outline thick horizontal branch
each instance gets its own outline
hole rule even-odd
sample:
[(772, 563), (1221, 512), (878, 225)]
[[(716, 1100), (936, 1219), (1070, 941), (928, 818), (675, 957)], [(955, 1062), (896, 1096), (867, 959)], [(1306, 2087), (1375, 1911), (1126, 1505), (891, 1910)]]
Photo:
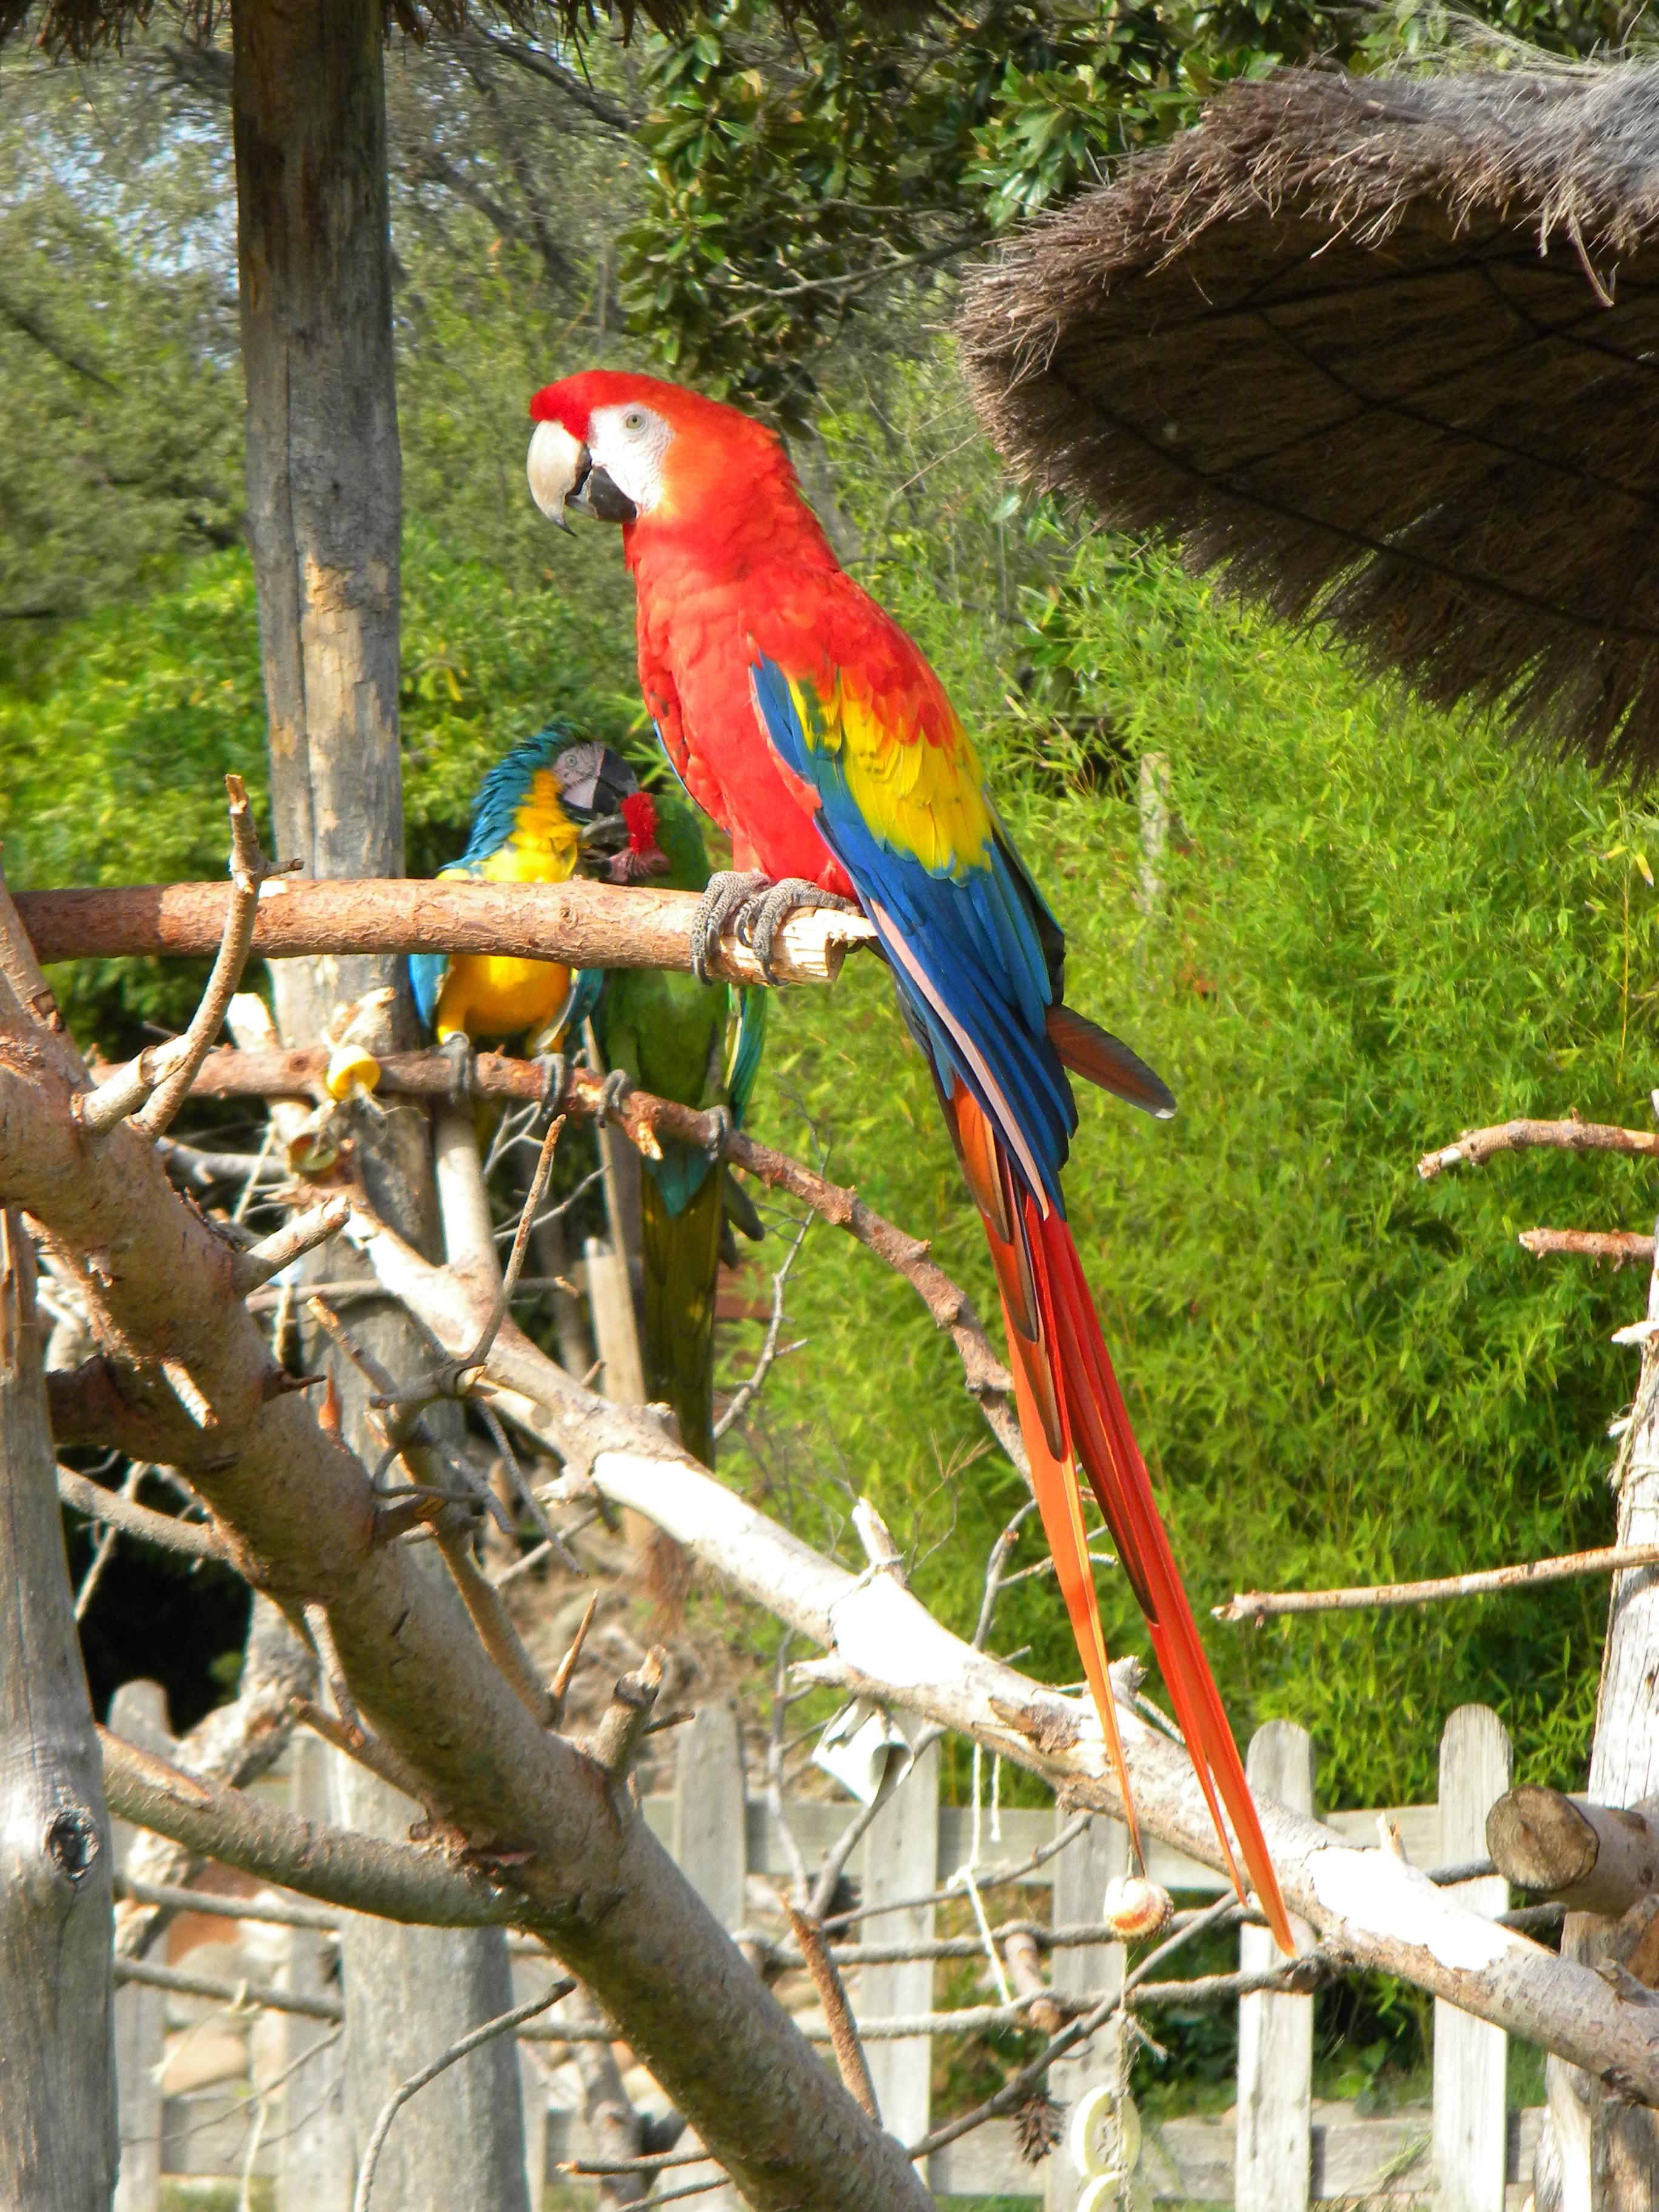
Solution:
[[(691, 969), (690, 937), (699, 902), (694, 894), (647, 887), (622, 888), (579, 878), (560, 885), (386, 879), (317, 883), (281, 876), (261, 884), (251, 951), (264, 958), (393, 952), (493, 953), (591, 967)], [(20, 892), (14, 902), (40, 961), (121, 955), (203, 955), (219, 949), (231, 890), (221, 883), (77, 889)], [(779, 931), (774, 957), (775, 980), (783, 983), (833, 981), (848, 949), (876, 943), (873, 927), (860, 917), (824, 910), (792, 915)], [(753, 953), (728, 933), (710, 968), (740, 984), (765, 981)]]
[(1570, 1120), (1550, 1121), (1518, 1119), (1506, 1123), (1464, 1132), (1455, 1143), (1423, 1156), (1417, 1169), (1420, 1177), (1427, 1181), (1455, 1166), (1480, 1164), (1498, 1154), (1527, 1149), (1546, 1148), (1578, 1152), (1601, 1151), (1635, 1156), (1659, 1157), (1659, 1133)]
[[(193, 1853), (336, 1907), (411, 1924), (465, 1927), (518, 1923), (526, 1917), (524, 1899), (456, 1864), (442, 1853), (380, 1840), (315, 1823), (244, 1791), (214, 1786), (100, 1730), (106, 1796), (115, 1815), (172, 1840)], [(141, 1903), (162, 1901), (140, 1894), (152, 1886), (135, 1883), (131, 1889)], [(182, 1892), (164, 1900), (177, 1909)]]
[(1589, 1575), (1659, 1565), (1659, 1545), (1602, 1547), (1581, 1553), (1448, 1577), (1389, 1584), (1284, 1593), (1241, 1592), (1212, 1611), (1218, 1621), (1258, 1623), (1274, 1616), (1385, 1608), (1500, 1592)]
[(1520, 1233), (1518, 1240), (1523, 1249), (1537, 1257), (1561, 1255), (1611, 1260), (1619, 1266), (1629, 1261), (1652, 1262), (1656, 1240), (1651, 1233), (1620, 1231), (1599, 1231), (1536, 1228)]
[[(858, 1576), (823, 1556), (726, 1489), (634, 1412), (592, 1398), (507, 1322), (488, 1362), (497, 1407), (588, 1473), (601, 1495), (643, 1514), (729, 1584), (823, 1647), (830, 1656), (797, 1672), (959, 1731), (1044, 1778), (1069, 1806), (1123, 1814), (1091, 1707), (1036, 1686), (948, 1632), (892, 1575)], [(1258, 1809), (1289, 1908), (1313, 1924), (1340, 1966), (1389, 1972), (1563, 2057), (1638, 2100), (1659, 2105), (1659, 2012), (1617, 2004), (1595, 1972), (1483, 1917), (1389, 1852), (1359, 1849), (1312, 1820), (1263, 1799)], [(1189, 1855), (1219, 1869), (1223, 1859), (1201, 1790), (1186, 1755), (1122, 1704), (1118, 1722), (1143, 1826)], [(385, 1228), (355, 1221), (350, 1229), (380, 1276), (454, 1357), (471, 1345), (491, 1299), (489, 1286), (428, 1264)]]

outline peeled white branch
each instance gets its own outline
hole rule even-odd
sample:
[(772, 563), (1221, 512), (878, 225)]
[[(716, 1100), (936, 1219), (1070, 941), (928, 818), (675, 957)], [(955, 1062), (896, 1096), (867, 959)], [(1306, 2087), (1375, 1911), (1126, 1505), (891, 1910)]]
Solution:
[[(962, 1732), (1043, 1778), (1071, 1805), (1122, 1814), (1091, 1708), (1034, 1684), (949, 1633), (890, 1573), (853, 1576), (730, 1492), (635, 1413), (592, 1397), (507, 1322), (488, 1362), (497, 1409), (585, 1470), (605, 1497), (645, 1515), (732, 1586), (822, 1646), (830, 1656), (802, 1672)], [(1325, 1950), (1346, 1965), (1392, 1973), (1571, 2060), (1635, 2100), (1659, 2105), (1659, 2009), (1617, 2003), (1596, 1974), (1470, 1911), (1391, 1853), (1357, 1849), (1334, 1832), (1264, 1799), (1259, 1809), (1289, 1908), (1318, 1929)], [(1184, 1852), (1220, 1869), (1222, 1858), (1200, 1786), (1185, 1754), (1121, 1704), (1120, 1728), (1143, 1825)], [(351, 1228), (382, 1282), (454, 1353), (473, 1342), (488, 1291), (433, 1267), (367, 1215), (356, 1216)]]

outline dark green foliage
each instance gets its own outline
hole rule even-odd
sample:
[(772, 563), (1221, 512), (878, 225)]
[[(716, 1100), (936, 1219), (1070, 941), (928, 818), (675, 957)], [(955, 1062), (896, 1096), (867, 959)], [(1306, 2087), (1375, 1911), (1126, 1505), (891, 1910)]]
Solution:
[[(821, 355), (859, 314), (890, 315), (896, 289), (949, 263), (1009, 224), (1088, 186), (1115, 158), (1188, 125), (1204, 98), (1224, 81), (1322, 57), (1364, 69), (1464, 35), (1444, 9), (1409, 0), (1374, 13), (1293, 0), (1013, 1), (959, 14), (916, 16), (842, 0), (784, 28), (761, 0), (713, 0), (674, 39), (648, 41), (647, 112), (637, 135), (649, 161), (644, 206), (623, 239), (623, 296), (637, 332), (669, 370), (801, 427), (816, 404)], [(1498, 0), (1476, 15), (1553, 52), (1581, 55), (1625, 35), (1638, 11), (1616, 1), (1580, 8), (1567, 0)]]

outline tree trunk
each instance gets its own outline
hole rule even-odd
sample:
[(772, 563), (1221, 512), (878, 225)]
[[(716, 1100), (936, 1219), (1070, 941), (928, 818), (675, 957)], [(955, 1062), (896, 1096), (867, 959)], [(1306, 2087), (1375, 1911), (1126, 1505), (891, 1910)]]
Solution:
[[(401, 876), (404, 864), (398, 713), (401, 476), (394, 376), (383, 72), (384, 11), (379, 0), (234, 0), (234, 113), (246, 429), (248, 528), (255, 568), (269, 726), (271, 806), (276, 853), (314, 878)], [(491, 1929), (446, 1935), (364, 1923), (347, 1942), (346, 2106), (364, 2134), (397, 2083), (456, 2036), (505, 2007), (510, 1980), (503, 1931)], [(491, 2045), (399, 2114), (379, 2191), (409, 2212), (443, 2212), (464, 2199), (487, 2212), (516, 2212), (526, 2204), (515, 2055), (510, 2038)], [(416, 1040), (402, 959), (362, 955), (273, 963), (278, 1026), (289, 1045), (316, 1044), (333, 1009), (388, 986), (394, 994), (369, 1042), (381, 1050)], [(436, 1215), (426, 1121), (418, 1107), (393, 1103), (384, 1119), (359, 1130), (356, 1157), (376, 1206), (424, 1251), (435, 1251)], [(400, 1315), (377, 1308), (353, 1332), (398, 1381), (413, 1381), (424, 1361), (420, 1336)], [(350, 1370), (339, 1375), (347, 1437), (368, 1450), (362, 1380)], [(356, 1771), (337, 1778), (349, 1798), (379, 1789)]]
[[(1650, 2212), (1659, 2204), (1659, 2113), (1613, 2099), (1582, 2072), (1552, 2057), (1547, 2064), (1548, 2115), (1535, 2176), (1538, 2212)], [(1659, 1790), (1659, 1571), (1645, 1568), (1619, 1574), (1613, 1580), (1587, 1795), (1601, 1806), (1634, 1807)], [(1617, 1543), (1623, 1547), (1659, 1540), (1659, 1338), (1644, 1346), (1641, 1379), (1617, 1503)], [(1596, 1915), (1573, 1911), (1564, 1923), (1561, 1955), (1595, 1964), (1605, 1957), (1614, 1923)], [(1659, 1267), (1650, 1284), (1648, 1316), (1659, 1319)]]
[(112, 1846), (102, 1792), (100, 1761), (77, 1639), (64, 1552), (42, 1370), (45, 1334), (34, 1304), (33, 1253), (18, 1212), (0, 1209), (0, 2202), (21, 2212), (108, 2212), (118, 2161), (112, 1995)]

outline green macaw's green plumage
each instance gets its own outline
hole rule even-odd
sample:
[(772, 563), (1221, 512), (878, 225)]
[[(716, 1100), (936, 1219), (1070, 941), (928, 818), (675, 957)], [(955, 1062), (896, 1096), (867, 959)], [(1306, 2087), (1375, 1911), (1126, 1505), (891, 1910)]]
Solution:
[[(642, 1163), (643, 1359), (647, 1395), (674, 1405), (684, 1446), (705, 1464), (713, 1466), (714, 1321), (728, 1188), (705, 1152), (665, 1137), (662, 1160)], [(740, 1125), (762, 1054), (767, 992), (699, 984), (689, 975), (661, 970), (618, 970), (609, 974), (593, 1019), (606, 1067), (623, 1069), (636, 1086), (702, 1111), (724, 1103)], [(701, 891), (710, 871), (695, 815), (679, 801), (658, 796), (658, 842), (671, 863), (666, 886)]]

